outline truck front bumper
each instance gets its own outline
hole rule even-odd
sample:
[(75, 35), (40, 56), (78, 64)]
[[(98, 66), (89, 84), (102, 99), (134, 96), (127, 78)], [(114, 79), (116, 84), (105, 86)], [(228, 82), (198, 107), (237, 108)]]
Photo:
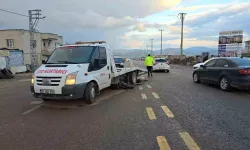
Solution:
[(31, 85), (30, 88), (31, 91), (34, 97), (38, 98), (47, 99), (64, 100), (79, 99), (83, 97), (84, 92), (87, 85), (87, 83), (81, 83), (83, 84), (67, 85), (63, 86), (61, 90), (62, 92), (62, 94), (49, 94), (39, 93), (35, 93), (34, 86), (35, 85)]

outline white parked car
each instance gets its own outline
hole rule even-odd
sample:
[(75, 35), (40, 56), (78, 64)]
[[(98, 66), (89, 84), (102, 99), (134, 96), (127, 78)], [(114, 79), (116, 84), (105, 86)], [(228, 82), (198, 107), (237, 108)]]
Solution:
[(169, 72), (170, 70), (170, 68), (168, 60), (164, 58), (155, 58), (155, 62), (153, 66), (153, 71), (159, 71), (157, 70), (162, 71)]

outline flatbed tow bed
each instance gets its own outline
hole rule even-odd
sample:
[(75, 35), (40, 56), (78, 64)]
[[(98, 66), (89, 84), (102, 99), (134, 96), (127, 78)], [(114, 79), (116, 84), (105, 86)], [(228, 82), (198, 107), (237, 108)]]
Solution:
[(110, 87), (119, 87), (120, 84), (136, 85), (138, 77), (146, 73), (146, 70), (141, 68), (136, 67), (124, 68), (117, 68), (115, 64), (113, 55), (112, 51), (105, 41), (96, 41), (94, 42), (77, 42), (72, 45), (66, 45), (56, 48), (46, 62), (45, 62), (37, 69), (33, 75), (30, 89), (34, 97), (41, 98), (46, 101), (56, 99), (64, 100), (75, 99), (84, 99), (90, 104), (95, 101), (95, 97), (99, 94), (101, 90)]

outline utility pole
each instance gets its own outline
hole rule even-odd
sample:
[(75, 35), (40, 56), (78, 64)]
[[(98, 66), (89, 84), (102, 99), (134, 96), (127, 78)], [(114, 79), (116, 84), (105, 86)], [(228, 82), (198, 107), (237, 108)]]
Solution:
[(33, 10), (30, 10), (28, 11), (29, 15), (29, 25), (30, 41), (30, 45), (31, 61), (31, 67), (34, 67), (31, 69), (36, 69), (38, 66), (38, 60), (37, 62), (38, 57), (36, 53), (36, 46), (35, 48), (36, 41), (34, 39), (34, 35), (35, 29), (40, 19), (44, 19), (45, 17), (46, 16), (42, 17), (41, 16), (41, 10), (37, 9)]
[(181, 42), (180, 47), (181, 51), (181, 55), (183, 55), (183, 29), (184, 21), (186, 14), (187, 13), (179, 13), (178, 16), (180, 17), (181, 21)]
[(145, 55), (148, 55), (148, 46), (150, 45), (147, 45), (147, 49), (146, 52), (147, 54)]
[(161, 33), (161, 53), (160, 53), (162, 56), (162, 32), (165, 30), (163, 29), (159, 29), (159, 30)]
[(153, 55), (153, 40), (155, 39), (150, 39), (151, 41), (151, 55)]

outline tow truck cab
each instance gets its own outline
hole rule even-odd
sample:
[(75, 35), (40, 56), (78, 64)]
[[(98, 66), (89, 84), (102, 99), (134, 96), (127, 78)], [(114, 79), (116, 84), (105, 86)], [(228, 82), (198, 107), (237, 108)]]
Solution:
[(32, 79), (30, 88), (33, 95), (37, 98), (41, 98), (45, 100), (54, 99), (75, 99), (86, 98), (91, 104), (95, 96), (101, 90), (111, 85), (111, 80), (112, 72), (115, 68), (114, 62), (111, 49), (106, 45), (104, 41), (99, 41), (97, 42), (79, 42), (74, 45), (69, 45), (63, 46), (56, 48), (46, 62), (39, 67), (34, 73)]

